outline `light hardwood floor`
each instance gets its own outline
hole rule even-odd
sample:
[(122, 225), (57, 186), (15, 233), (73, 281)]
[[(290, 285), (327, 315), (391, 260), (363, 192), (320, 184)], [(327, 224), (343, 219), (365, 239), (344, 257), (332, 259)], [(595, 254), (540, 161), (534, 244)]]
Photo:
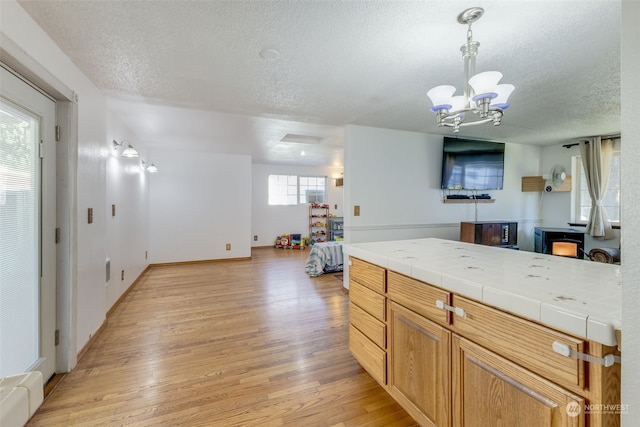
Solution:
[(154, 267), (148, 270), (107, 319), (107, 324), (73, 371), (64, 378), (33, 417), (28, 426), (364, 426), (413, 426), (417, 425), (359, 365), (348, 350), (348, 296), (342, 289), (342, 283), (333, 273), (310, 279), (303, 271), (308, 252), (262, 248), (253, 250), (252, 259), (196, 264)]

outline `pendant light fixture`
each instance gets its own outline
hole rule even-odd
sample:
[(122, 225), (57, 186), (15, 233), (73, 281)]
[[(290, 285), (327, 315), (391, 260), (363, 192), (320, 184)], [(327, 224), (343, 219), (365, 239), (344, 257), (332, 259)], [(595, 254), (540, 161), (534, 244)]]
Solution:
[(464, 64), (465, 83), (463, 95), (454, 96), (456, 88), (450, 85), (443, 85), (432, 88), (427, 94), (433, 105), (430, 110), (435, 113), (438, 125), (453, 128), (454, 133), (459, 133), (460, 127), (491, 123), (498, 127), (501, 123), (504, 111), (509, 107), (508, 99), (515, 87), (510, 84), (498, 84), (503, 75), (497, 71), (489, 71), (475, 74), (476, 57), (478, 52), (479, 42), (474, 41), (471, 28), (471, 24), (479, 19), (485, 11), (479, 7), (474, 7), (466, 10), (459, 14), (457, 19), (460, 24), (468, 25), (467, 41), (460, 49), (462, 53)]

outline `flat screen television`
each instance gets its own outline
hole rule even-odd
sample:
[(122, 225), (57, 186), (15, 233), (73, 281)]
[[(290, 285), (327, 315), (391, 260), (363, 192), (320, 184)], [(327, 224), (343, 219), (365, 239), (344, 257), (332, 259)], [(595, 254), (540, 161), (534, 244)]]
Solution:
[(504, 143), (478, 140), (444, 137), (443, 146), (442, 173), (441, 189), (467, 190), (495, 190), (503, 188), (504, 165)]

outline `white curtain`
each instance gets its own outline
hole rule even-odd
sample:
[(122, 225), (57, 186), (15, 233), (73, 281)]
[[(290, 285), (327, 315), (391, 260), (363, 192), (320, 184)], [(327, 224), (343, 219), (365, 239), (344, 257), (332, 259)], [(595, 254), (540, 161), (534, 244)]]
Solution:
[(614, 142), (612, 139), (603, 139), (596, 137), (580, 142), (580, 148), (583, 167), (590, 197), (592, 201), (591, 209), (586, 229), (587, 234), (600, 239), (609, 239), (613, 237), (612, 229), (608, 219), (606, 211), (602, 205), (602, 200), (604, 196), (608, 185)]

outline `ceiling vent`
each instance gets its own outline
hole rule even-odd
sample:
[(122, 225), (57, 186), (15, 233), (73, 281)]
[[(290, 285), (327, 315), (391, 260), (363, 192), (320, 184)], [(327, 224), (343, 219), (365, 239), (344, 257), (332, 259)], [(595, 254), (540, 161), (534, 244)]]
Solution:
[(295, 143), (308, 144), (318, 144), (324, 140), (324, 137), (306, 135), (292, 134), (287, 134), (281, 138), (279, 142)]

